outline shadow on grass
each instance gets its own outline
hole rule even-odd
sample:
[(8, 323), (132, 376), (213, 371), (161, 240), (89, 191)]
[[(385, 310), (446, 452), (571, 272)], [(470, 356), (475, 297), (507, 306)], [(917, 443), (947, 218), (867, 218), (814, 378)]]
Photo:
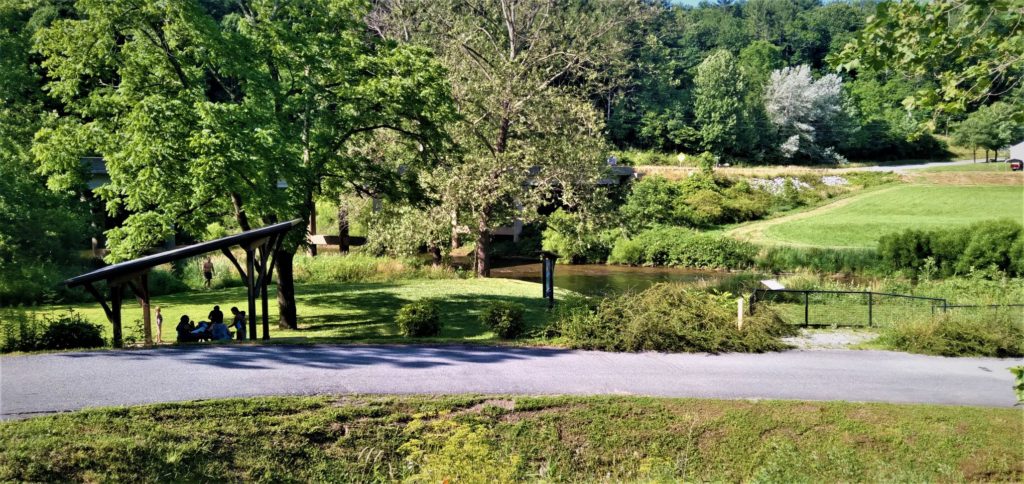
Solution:
[(383, 365), (400, 368), (431, 368), (464, 363), (485, 364), (558, 356), (570, 350), (546, 348), (498, 347), (461, 345), (276, 345), (191, 345), (151, 350), (68, 353), (53, 356), (73, 360), (96, 358), (110, 359), (115, 361), (141, 361), (167, 359), (201, 365), (207, 365), (225, 369), (245, 369), (250, 370), (279, 369), (290, 366), (323, 369), (342, 369), (373, 365)]

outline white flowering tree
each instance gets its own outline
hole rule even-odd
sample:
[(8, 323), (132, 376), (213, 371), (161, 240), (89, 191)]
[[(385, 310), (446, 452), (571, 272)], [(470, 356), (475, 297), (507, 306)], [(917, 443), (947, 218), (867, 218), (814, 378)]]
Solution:
[(813, 80), (809, 65), (793, 66), (773, 71), (765, 95), (765, 108), (770, 120), (784, 140), (779, 149), (784, 158), (813, 162), (840, 162), (845, 160), (836, 153), (832, 145), (841, 134), (842, 130), (841, 116), (843, 111), (842, 81), (837, 75), (829, 74)]

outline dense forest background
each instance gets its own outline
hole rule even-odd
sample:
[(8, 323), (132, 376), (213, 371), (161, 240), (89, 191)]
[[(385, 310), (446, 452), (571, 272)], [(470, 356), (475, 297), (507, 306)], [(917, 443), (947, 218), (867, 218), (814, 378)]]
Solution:
[[(613, 154), (626, 163), (816, 164), (948, 157), (946, 134), (963, 147), (993, 149), (1017, 140), (1007, 120), (1021, 120), (1022, 8), (1011, 0), (912, 2), (785, 0), (716, 1), (690, 6), (647, 0), (291, 0), (6, 0), (0, 8), (0, 294), (45, 294), (56, 286), (64, 267), (75, 267), (90, 237), (106, 236), (109, 262), (137, 256), (176, 234), (194, 238), (294, 218), (315, 222), (318, 201), (334, 200), (342, 211), (351, 197), (385, 201), (382, 216), (418, 249), (447, 250), (458, 226), (469, 228), (462, 237), (476, 246), (477, 273), (487, 275), (492, 232), (516, 218), (534, 217), (554, 192), (583, 224), (607, 202), (591, 188)], [(299, 233), (279, 252), (279, 302), (288, 306), (291, 258), (305, 242)], [(91, 187), (83, 157), (103, 157), (111, 180), (101, 187)]]

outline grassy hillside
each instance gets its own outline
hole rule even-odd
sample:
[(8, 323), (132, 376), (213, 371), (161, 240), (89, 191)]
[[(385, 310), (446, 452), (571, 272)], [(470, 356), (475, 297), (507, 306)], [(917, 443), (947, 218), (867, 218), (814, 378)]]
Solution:
[[(504, 279), (455, 279), (450, 280), (415, 280), (384, 283), (297, 284), (296, 291), (299, 319), (299, 330), (278, 330), (277, 325), (277, 307), (274, 287), (270, 288), (270, 306), (271, 336), (275, 342), (324, 342), (331, 341), (358, 342), (377, 341), (384, 342), (405, 339), (397, 333), (394, 316), (403, 304), (423, 298), (439, 298), (443, 328), (440, 337), (421, 339), (434, 342), (484, 341), (497, 339), (495, 335), (477, 319), (487, 302), (512, 301), (527, 305), (525, 318), (530, 328), (545, 325), (548, 316), (546, 301), (541, 298), (540, 284)], [(188, 314), (193, 321), (205, 320), (213, 305), (218, 305), (229, 319), (231, 306), (246, 310), (245, 288), (237, 287), (203, 291), (196, 291), (156, 297), (151, 304), (161, 307), (165, 320), (162, 333), (165, 342), (174, 342), (175, 326), (182, 314)], [(70, 308), (81, 313), (93, 322), (102, 324), (109, 338), (110, 326), (98, 304), (80, 304), (45, 308), (46, 313)], [(141, 310), (138, 305), (126, 299), (122, 313), (126, 337), (139, 335)], [(566, 294), (560, 291), (556, 297)]]
[(604, 481), (771, 481), (775, 482), (948, 481), (1019, 482), (1024, 476), (1024, 420), (1019, 409), (779, 401), (736, 401), (618, 397), (321, 397), (254, 398), (95, 410), (0, 424), (0, 481), (281, 481), (354, 482), (406, 480), (412, 482)]
[(746, 225), (731, 231), (735, 236), (761, 242), (818, 247), (874, 247), (881, 236), (908, 228), (933, 229), (964, 225), (987, 219), (1008, 218), (1024, 222), (1024, 187), (1012, 185), (949, 185), (910, 184), (891, 187), (855, 196), (809, 211), (775, 219)]

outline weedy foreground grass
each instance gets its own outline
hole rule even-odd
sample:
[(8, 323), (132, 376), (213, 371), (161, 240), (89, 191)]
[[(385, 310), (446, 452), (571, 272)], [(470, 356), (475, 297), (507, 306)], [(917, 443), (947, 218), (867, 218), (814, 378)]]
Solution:
[(783, 401), (738, 401), (617, 397), (331, 397), (323, 396), (238, 399), (92, 410), (0, 424), (0, 480), (126, 482), (230, 480), (318, 481), (505, 482), (516, 480), (593, 481), (753, 480), (785, 482), (883, 481), (1020, 481), (1024, 476), (1024, 420), (1019, 409)]

